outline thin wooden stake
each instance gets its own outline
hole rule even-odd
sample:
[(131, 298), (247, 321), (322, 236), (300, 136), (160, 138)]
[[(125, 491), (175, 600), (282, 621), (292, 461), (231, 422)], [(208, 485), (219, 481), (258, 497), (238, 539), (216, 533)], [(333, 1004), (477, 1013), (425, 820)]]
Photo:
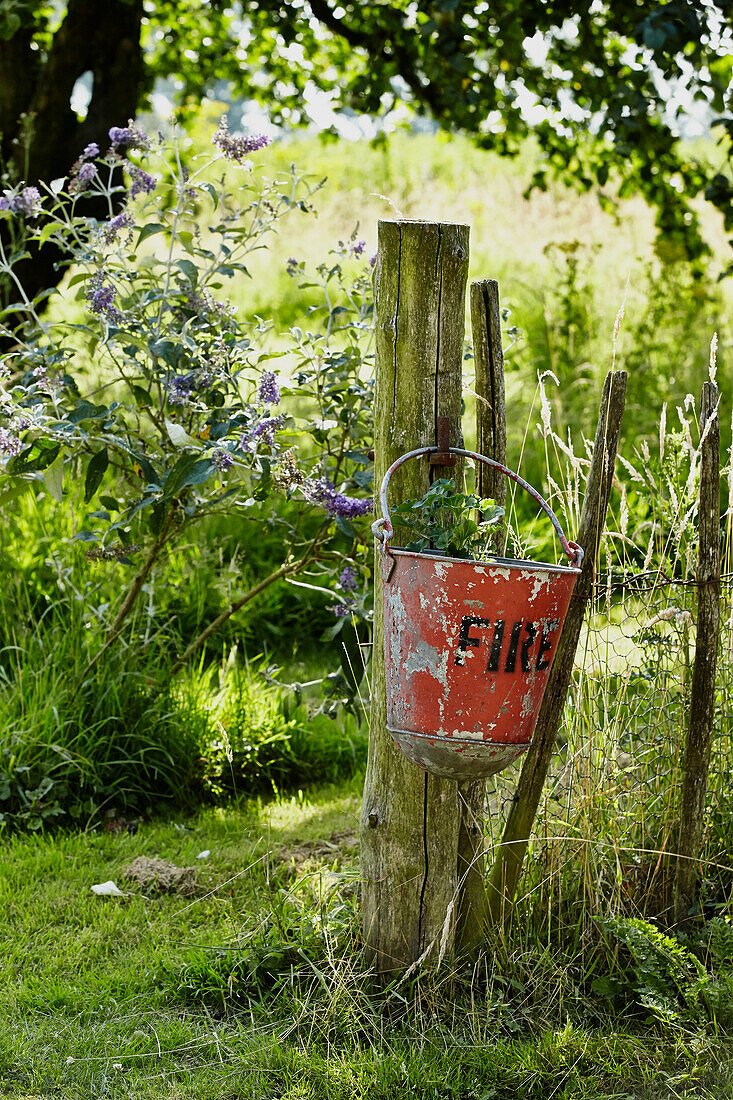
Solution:
[(490, 918), (492, 922), (503, 922), (509, 914), (523, 866), (526, 850), (540, 800), (562, 715), (586, 609), (592, 595), (596, 558), (607, 511), (625, 402), (627, 374), (621, 371), (609, 373), (605, 381), (593, 451), (577, 538), (577, 542), (586, 551), (583, 566), (575, 587), (558, 645), (532, 743), (526, 757), (488, 884)]
[[(473, 281), (470, 288), (470, 305), (475, 362), (477, 407), (476, 413), (477, 429), (477, 451), (506, 465), (506, 416), (504, 371), (498, 282), (494, 280)], [(506, 478), (496, 470), (481, 463), (479, 468), (478, 485), (480, 496), (492, 497), (500, 504), (504, 504), (506, 497)]]
[(714, 728), (714, 713), (717, 659), (719, 643), (721, 550), (720, 527), (720, 438), (718, 414), (718, 391), (714, 382), (705, 382), (702, 390), (700, 414), (701, 439), (699, 505), (699, 552), (697, 574), (697, 619), (695, 653), (691, 690), (689, 722), (684, 757), (678, 856), (676, 871), (674, 914), (677, 923), (685, 920), (693, 913), (703, 835), (705, 802)]
[[(475, 364), (477, 451), (506, 465), (506, 411), (498, 283), (494, 279), (471, 282), (470, 291), (470, 305)], [(458, 882), (463, 882), (457, 924), (457, 946), (461, 954), (473, 956), (484, 940), (488, 921), (488, 903), (485, 880), (484, 825), (486, 784), (484, 779), (459, 782), (459, 797), (461, 817), (458, 845)], [(502, 506), (506, 499), (506, 478), (498, 471), (483, 464), (477, 464), (477, 489), (480, 496), (493, 498)], [(495, 549), (501, 553), (503, 534), (498, 530)]]

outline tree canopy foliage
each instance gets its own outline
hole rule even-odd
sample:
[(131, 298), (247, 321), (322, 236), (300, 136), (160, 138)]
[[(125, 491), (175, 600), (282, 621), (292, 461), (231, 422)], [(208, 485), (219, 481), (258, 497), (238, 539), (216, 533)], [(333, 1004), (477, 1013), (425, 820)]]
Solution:
[[(403, 101), (434, 118), (443, 129), (468, 131), (480, 145), (513, 156), (528, 133), (535, 133), (545, 160), (531, 183), (542, 188), (552, 174), (584, 189), (596, 187), (608, 203), (618, 179), (621, 196), (640, 192), (656, 209), (660, 234), (678, 254), (696, 258), (706, 250), (689, 201), (702, 194), (723, 212), (726, 229), (733, 232), (733, 190), (729, 157), (733, 135), (733, 0), (681, 0), (652, 4), (636, 0), (390, 0), (108, 0), (101, 6), (97, 0), (5, 0), (0, 11), (0, 125), (3, 159), (26, 179), (63, 175), (86, 142), (103, 139), (110, 125), (122, 125), (146, 102), (158, 77), (174, 78), (180, 109), (190, 109), (221, 81), (230, 82), (233, 94), (265, 103), (275, 122), (307, 122), (306, 91), (313, 86), (330, 94), (333, 108), (381, 114)], [(716, 164), (690, 154), (679, 142), (679, 120), (695, 103), (707, 112), (721, 139)], [(91, 72), (92, 94), (86, 119), (78, 119), (69, 102), (77, 79)]]

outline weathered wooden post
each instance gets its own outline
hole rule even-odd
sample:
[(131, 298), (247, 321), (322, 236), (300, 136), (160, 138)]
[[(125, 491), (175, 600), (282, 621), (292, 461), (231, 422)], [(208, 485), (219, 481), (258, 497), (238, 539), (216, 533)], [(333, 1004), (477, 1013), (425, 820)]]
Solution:
[[(401, 754), (386, 729), (385, 686), (380, 568), (378, 560), (375, 569), (375, 608), (370, 745), (361, 816), (361, 847), (363, 886), (363, 924), (368, 959), (381, 974), (404, 969), (421, 958), (450, 949), (454, 932), (460, 818), (457, 783), (423, 772)], [(376, 337), (375, 480), (377, 489), (387, 469), (402, 454), (417, 447), (436, 445), (438, 417), (450, 419), (450, 446), (463, 446), (460, 425), (462, 364), (470, 229), (463, 225), (398, 220), (380, 221), (375, 279)], [(395, 501), (423, 496), (433, 476), (449, 476), (459, 471), (437, 468), (422, 460), (409, 463), (395, 473), (392, 491)], [(400, 545), (399, 530), (393, 544)]]
[[(469, 294), (475, 369), (477, 451), (506, 465), (506, 419), (501, 320), (498, 283), (494, 280), (472, 281)], [(460, 902), (458, 917), (458, 948), (462, 954), (472, 955), (479, 949), (485, 938), (488, 920), (488, 902), (485, 879), (484, 828), (485, 779), (459, 782), (459, 796), (461, 815), (458, 855)], [(502, 506), (506, 498), (506, 477), (498, 471), (484, 464), (477, 464), (477, 490), (480, 496), (494, 499)], [(497, 531), (494, 547), (499, 554), (503, 548), (503, 527)]]
[(698, 861), (702, 844), (705, 802), (713, 736), (717, 659), (719, 643), (721, 554), (720, 537), (720, 499), (718, 393), (715, 383), (707, 382), (703, 385), (700, 413), (701, 444), (699, 502), (699, 544), (697, 578), (697, 617), (695, 651), (690, 703), (690, 715), (683, 762), (683, 779), (675, 888), (674, 916), (677, 922), (685, 921), (694, 903), (698, 874)]

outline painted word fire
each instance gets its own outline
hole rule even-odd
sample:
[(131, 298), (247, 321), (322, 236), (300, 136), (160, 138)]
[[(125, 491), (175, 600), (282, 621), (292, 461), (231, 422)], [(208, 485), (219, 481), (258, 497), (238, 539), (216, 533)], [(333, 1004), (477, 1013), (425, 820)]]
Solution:
[[(489, 650), (485, 671), (515, 673), (518, 657), (522, 673), (531, 673), (534, 661), (534, 671), (544, 671), (549, 669), (551, 662), (550, 654), (554, 640), (552, 636), (559, 628), (558, 619), (537, 622), (521, 620), (513, 622), (508, 630), (506, 619), (493, 620), (471, 616), (464, 616), (461, 621), (455, 665), (465, 665), (469, 647), (479, 647), (485, 639)], [(494, 629), (490, 641), (470, 631)], [(537, 640), (536, 651), (532, 652)]]

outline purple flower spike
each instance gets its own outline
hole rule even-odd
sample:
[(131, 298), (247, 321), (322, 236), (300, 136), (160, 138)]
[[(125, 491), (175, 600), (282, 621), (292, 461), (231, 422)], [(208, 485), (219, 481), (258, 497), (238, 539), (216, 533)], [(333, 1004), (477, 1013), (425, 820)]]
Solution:
[(241, 163), (248, 155), (265, 147), (270, 144), (270, 140), (265, 134), (232, 136), (229, 132), (226, 117), (222, 116), (218, 128), (212, 137), (212, 144), (216, 145), (228, 160), (233, 160)]
[(88, 309), (93, 313), (102, 316), (110, 322), (117, 324), (123, 319), (123, 315), (115, 304), (116, 292), (115, 287), (106, 281), (107, 277), (105, 271), (100, 271), (89, 280), (85, 295)]
[(167, 386), (167, 390), (168, 402), (172, 405), (184, 405), (189, 401), (193, 388), (193, 382), (189, 375), (186, 377), (175, 377), (171, 379)]
[(22, 444), (21, 440), (4, 429), (0, 427), (0, 455), (4, 455), (15, 456), (19, 454), (22, 449)]
[(112, 151), (119, 154), (131, 149), (146, 150), (150, 148), (150, 139), (145, 133), (130, 122), (127, 127), (112, 127), (109, 131), (109, 138), (111, 143)]
[(40, 211), (42, 200), (39, 190), (35, 187), (25, 187), (17, 197), (16, 204), (16, 211), (28, 215), (32, 215), (36, 214)]
[(16, 194), (7, 190), (0, 198), (0, 210), (5, 210), (26, 216), (34, 216), (40, 212), (42, 201), (41, 195), (36, 187), (27, 187)]
[(324, 477), (318, 481), (309, 480), (304, 487), (306, 498), (323, 506), (326, 511), (333, 517), (348, 519), (365, 515), (373, 510), (373, 501), (369, 499), (362, 499), (349, 497), (337, 491), (332, 483)]
[(353, 567), (348, 566), (343, 569), (339, 579), (339, 584), (342, 590), (349, 592), (355, 591), (358, 586), (356, 571)]
[(148, 173), (134, 165), (129, 165), (128, 168), (132, 182), (130, 194), (133, 199), (142, 193), (147, 194), (151, 194), (155, 189), (157, 185), (155, 179)]
[(96, 142), (92, 142), (85, 147), (80, 159), (85, 160), (89, 160), (99, 156), (99, 147)]
[(234, 458), (229, 452), (220, 448), (215, 448), (210, 452), (209, 457), (214, 466), (221, 472), (228, 470), (234, 464)]
[(279, 404), (281, 397), (281, 391), (275, 373), (271, 371), (265, 371), (260, 378), (257, 393), (259, 400), (266, 405), (270, 405)]
[(97, 173), (95, 165), (84, 161), (83, 156), (73, 165), (70, 171), (69, 193), (73, 195), (82, 193), (88, 190)]
[(355, 601), (351, 599), (348, 599), (344, 602), (334, 606), (330, 609), (336, 618), (345, 618), (353, 611), (356, 605)]
[(275, 444), (275, 433), (283, 428), (287, 418), (283, 415), (273, 417), (266, 417), (253, 426), (249, 431), (242, 434), (239, 443), (240, 448), (247, 453), (254, 453), (259, 442), (271, 447)]
[[(134, 225), (134, 220), (131, 214), (127, 211), (123, 211), (111, 219), (101, 232), (105, 243), (110, 244), (115, 240), (119, 232), (124, 229), (131, 230)], [(128, 241), (132, 238), (131, 232), (128, 236)]]

